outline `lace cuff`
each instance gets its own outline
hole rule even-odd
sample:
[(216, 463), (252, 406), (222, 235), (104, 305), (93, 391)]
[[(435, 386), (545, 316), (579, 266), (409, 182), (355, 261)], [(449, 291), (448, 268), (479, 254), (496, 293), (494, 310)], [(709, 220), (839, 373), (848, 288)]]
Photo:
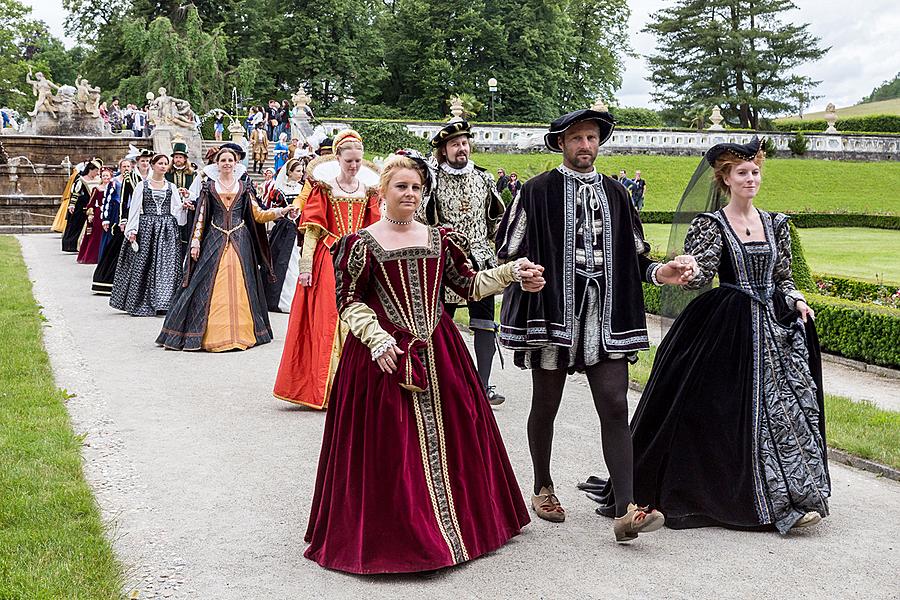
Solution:
[(648, 278), (653, 285), (657, 287), (662, 287), (664, 284), (657, 279), (657, 273), (659, 269), (663, 267), (662, 263), (656, 262), (650, 265), (647, 270)]
[(389, 339), (391, 340), (386, 340), (374, 348), (371, 349), (372, 360), (376, 361), (389, 349), (397, 345), (395, 339)]
[(785, 300), (789, 309), (796, 309), (796, 302), (802, 301), (806, 302), (805, 296), (801, 292), (797, 290), (793, 290), (785, 294)]

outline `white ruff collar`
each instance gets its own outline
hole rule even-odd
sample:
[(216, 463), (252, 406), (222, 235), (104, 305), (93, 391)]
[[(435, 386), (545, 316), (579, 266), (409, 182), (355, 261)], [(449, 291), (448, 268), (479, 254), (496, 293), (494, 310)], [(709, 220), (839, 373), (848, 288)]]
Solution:
[(561, 165), (556, 168), (563, 175), (572, 177), (585, 182), (592, 182), (597, 178), (598, 174), (593, 166), (590, 172), (582, 173), (569, 168), (564, 165)]
[(471, 160), (467, 162), (466, 166), (458, 169), (451, 166), (446, 162), (440, 164), (441, 169), (446, 173), (452, 175), (467, 175), (473, 173), (475, 165)]

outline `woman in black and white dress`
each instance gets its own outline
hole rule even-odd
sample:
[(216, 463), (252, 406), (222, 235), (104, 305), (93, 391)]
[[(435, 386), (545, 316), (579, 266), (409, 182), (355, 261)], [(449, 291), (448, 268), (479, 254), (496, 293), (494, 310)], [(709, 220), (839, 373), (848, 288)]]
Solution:
[(181, 282), (182, 268), (179, 226), (186, 223), (187, 211), (176, 186), (164, 178), (169, 165), (169, 156), (157, 153), (151, 160), (151, 173), (149, 178), (139, 183), (135, 188), (125, 228), (126, 243), (121, 247), (109, 306), (136, 316), (154, 316), (169, 309), (174, 294)]

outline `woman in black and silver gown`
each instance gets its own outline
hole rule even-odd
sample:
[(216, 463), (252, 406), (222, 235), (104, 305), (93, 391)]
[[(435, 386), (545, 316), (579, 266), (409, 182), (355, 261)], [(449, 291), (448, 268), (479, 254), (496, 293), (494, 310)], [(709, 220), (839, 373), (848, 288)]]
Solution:
[(164, 178), (170, 161), (168, 155), (158, 154), (150, 160), (151, 176), (135, 186), (125, 230), (125, 240), (120, 249), (110, 301), (110, 307), (127, 312), (133, 316), (154, 316), (169, 309), (174, 295), (181, 282), (182, 276), (181, 244), (179, 234), (179, 226), (186, 224), (187, 212), (177, 187)]
[[(269, 276), (264, 277), (266, 298), (269, 311), (288, 313), (290, 310), (299, 274), (299, 263), (300, 249), (298, 245), (297, 221), (286, 218), (275, 222), (268, 236), (274, 278), (273, 282)], [(282, 208), (292, 206), (299, 210), (301, 201), (306, 199), (301, 195), (303, 187), (304, 162), (291, 158), (279, 172), (269, 198), (266, 204), (273, 208)]]
[[(794, 284), (791, 272), (791, 241), (787, 216), (755, 209), (751, 203), (761, 182), (760, 167), (765, 157), (756, 138), (749, 145), (721, 144), (707, 152), (709, 184), (702, 183), (701, 166), (691, 183), (708, 186), (700, 192), (708, 198), (730, 196), (731, 206), (695, 216), (684, 241), (684, 251), (697, 259), (700, 271), (686, 288), (702, 289), (719, 276), (719, 286), (697, 296), (678, 317), (658, 349), (652, 372), (631, 424), (635, 459), (634, 495), (637, 502), (657, 507), (666, 514), (666, 525), (676, 529), (717, 525), (741, 529), (775, 529), (784, 534), (793, 527), (811, 526), (827, 515), (830, 480), (827, 463), (820, 355), (811, 310)], [(600, 494), (600, 515), (613, 516), (614, 492), (608, 484)], [(722, 204), (716, 200), (707, 209)]]

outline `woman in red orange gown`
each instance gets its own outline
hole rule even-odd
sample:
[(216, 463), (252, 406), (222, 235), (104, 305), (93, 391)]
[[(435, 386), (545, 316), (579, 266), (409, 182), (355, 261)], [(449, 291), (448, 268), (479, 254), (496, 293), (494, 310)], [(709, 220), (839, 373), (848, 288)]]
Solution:
[(338, 309), (351, 331), (335, 379), (326, 420), (306, 540), (310, 545), (304, 555), (325, 567), (360, 574), (430, 571), (462, 563), (500, 548), (530, 520), (488, 400), (464, 341), (440, 299), (445, 285), (467, 300), (493, 295), (512, 283), (534, 293), (543, 287), (542, 267), (523, 259), (475, 273), (467, 258), (463, 236), (447, 228), (433, 228), (413, 220), (429, 177), (423, 160), (397, 156), (385, 164), (381, 187), (385, 200), (382, 220), (339, 241), (334, 254)]
[(291, 308), (284, 348), (273, 392), (280, 399), (318, 409), (325, 409), (332, 381), (347, 334), (347, 327), (339, 321), (335, 303), (335, 281), (330, 252), (333, 245), (341, 238), (371, 224), (379, 219), (378, 174), (375, 166), (363, 160), (363, 144), (358, 132), (346, 130), (336, 136), (333, 143), (335, 160), (321, 163), (309, 176), (311, 191), (305, 203), (298, 227), (304, 236), (300, 260), (300, 275)]

